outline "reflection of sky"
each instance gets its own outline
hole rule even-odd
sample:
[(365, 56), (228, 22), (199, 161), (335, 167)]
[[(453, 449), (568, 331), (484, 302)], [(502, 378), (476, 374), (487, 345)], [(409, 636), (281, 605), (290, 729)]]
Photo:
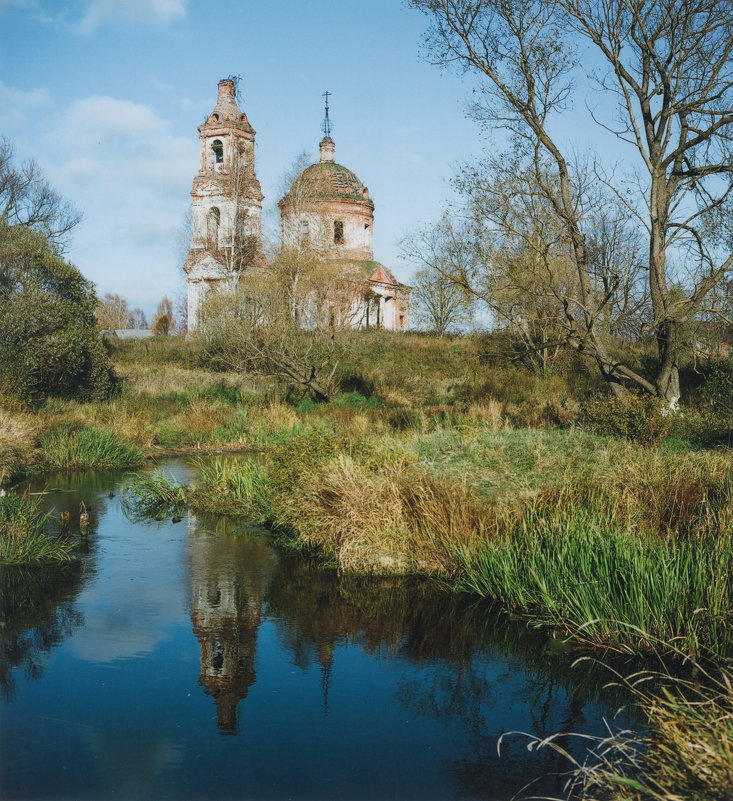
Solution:
[[(87, 623), (51, 652), (46, 672), (36, 681), (19, 679), (16, 700), (3, 705), (1, 723), (3, 761), (0, 765), (0, 798), (86, 799), (333, 798), (466, 798), (505, 799), (554, 761), (528, 755), (523, 741), (510, 742), (502, 759), (495, 754), (498, 734), (513, 729), (558, 731), (575, 708), (567, 691), (536, 676), (518, 659), (489, 650), (475, 651), (466, 659), (430, 655), (430, 631), (425, 631), (425, 658), (412, 659), (398, 634), (392, 647), (373, 647), (335, 630), (328, 672), (315, 658), (297, 661), (291, 638), (283, 633), (299, 624), (284, 616), (263, 616), (253, 636), (256, 680), (238, 707), (238, 736), (223, 736), (218, 732), (215, 700), (199, 685), (200, 646), (192, 630), (190, 598), (193, 569), (198, 583), (232, 578), (244, 599), (244, 588), (260, 586), (244, 577), (278, 569), (261, 541), (249, 548), (246, 538), (216, 538), (216, 548), (198, 546), (198, 559), (191, 559), (187, 521), (132, 525), (125, 517), (115, 496), (91, 541), (87, 582), (75, 603)], [(600, 710), (583, 701), (582, 716), (600, 731)], [(223, 647), (238, 633), (220, 627)], [(306, 596), (314, 590), (303, 581), (300, 589)]]
[(132, 539), (131, 524), (123, 516), (115, 498), (97, 534), (95, 561), (105, 560), (105, 569), (86, 586), (79, 600), (85, 607), (86, 625), (70, 642), (68, 647), (76, 658), (94, 662), (108, 662), (152, 651), (157, 644), (168, 637), (168, 630), (172, 624), (184, 624), (188, 622), (187, 607), (190, 582), (186, 570), (170, 571), (171, 560), (182, 564), (186, 536), (185, 521), (175, 525), (169, 522), (139, 524)]

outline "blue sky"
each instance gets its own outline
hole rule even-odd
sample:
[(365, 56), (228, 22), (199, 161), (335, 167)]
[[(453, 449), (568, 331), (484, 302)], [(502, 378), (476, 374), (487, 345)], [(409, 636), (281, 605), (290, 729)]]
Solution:
[(329, 89), (337, 161), (351, 168), (369, 188), (375, 203), (374, 256), (407, 281), (412, 267), (398, 258), (398, 241), (405, 232), (440, 215), (457, 164), (490, 145), (464, 111), (471, 85), (455, 74), (442, 72), (422, 59), (419, 51), (426, 20), (397, 0), (0, 0), (0, 134), (14, 139), (18, 159), (36, 158), (54, 186), (83, 211), (85, 218), (68, 256), (97, 286), (98, 293), (118, 292), (150, 312), (163, 294), (176, 295), (184, 290), (179, 233), (198, 163), (197, 127), (215, 104), (218, 79), (231, 75), (242, 75), (243, 107), (257, 132), (256, 169), (265, 195), (266, 227), (277, 227), (276, 206), (285, 172), (305, 149), (315, 161), (323, 115), (322, 92)]

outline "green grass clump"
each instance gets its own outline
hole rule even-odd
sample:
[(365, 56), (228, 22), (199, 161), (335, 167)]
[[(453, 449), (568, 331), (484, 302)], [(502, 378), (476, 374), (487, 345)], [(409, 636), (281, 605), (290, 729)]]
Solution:
[(199, 476), (196, 487), (189, 495), (189, 502), (194, 508), (198, 507), (214, 512), (247, 516), (254, 522), (263, 522), (268, 516), (270, 501), (266, 475), (262, 462), (256, 458), (228, 459), (218, 457), (209, 461), (199, 461)]
[(162, 470), (155, 472), (152, 476), (140, 475), (134, 475), (130, 476), (122, 495), (123, 508), (132, 519), (137, 521), (151, 518), (156, 520), (160, 520), (173, 515), (181, 514), (186, 508), (187, 504), (186, 487), (169, 477)]
[(733, 647), (733, 532), (730, 527), (705, 531), (696, 539), (665, 538), (643, 532), (644, 516), (619, 521), (610, 507), (600, 497), (588, 499), (585, 505), (532, 503), (516, 519), (509, 519), (499, 536), (474, 548), (459, 548), (457, 555), (465, 574), (459, 584), (461, 589), (502, 601), (509, 609), (533, 615), (586, 641), (609, 646), (647, 651), (651, 643), (635, 636), (634, 630), (647, 633), (652, 639), (673, 642), (686, 653), (709, 652), (722, 657)]
[(142, 451), (137, 446), (120, 441), (112, 430), (93, 427), (87, 428), (78, 428), (71, 424), (63, 424), (44, 433), (41, 442), (41, 449), (43, 465), (46, 469), (77, 469), (88, 468), (109, 469), (138, 466), (143, 460)]
[(65, 539), (53, 539), (48, 533), (48, 523), (50, 514), (41, 512), (36, 501), (10, 491), (0, 497), (0, 562), (8, 564), (21, 564), (33, 562), (68, 561), (71, 557), (74, 545)]

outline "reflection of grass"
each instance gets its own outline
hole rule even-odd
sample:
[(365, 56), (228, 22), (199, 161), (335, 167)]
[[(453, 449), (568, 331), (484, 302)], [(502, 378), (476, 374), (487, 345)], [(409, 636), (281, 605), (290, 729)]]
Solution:
[(73, 550), (73, 544), (64, 539), (52, 539), (47, 532), (47, 523), (50, 515), (40, 512), (37, 502), (11, 491), (0, 497), (0, 562), (8, 564), (18, 564), (49, 561), (69, 561)]
[(185, 488), (161, 470), (151, 476), (137, 475), (131, 475), (124, 489), (122, 500), (125, 511), (134, 520), (142, 520), (148, 518), (159, 520), (169, 516), (181, 513), (186, 507), (186, 495)]
[[(592, 744), (582, 764), (571, 758), (566, 748), (568, 733), (564, 732), (541, 740), (530, 737), (530, 748), (547, 747), (555, 749), (571, 762), (572, 769), (565, 790), (567, 796), (587, 801), (729, 801), (733, 798), (733, 683), (728, 672), (719, 668), (707, 668), (693, 660), (685, 660), (694, 679), (689, 679), (663, 671), (641, 671), (626, 677), (612, 670), (615, 680), (610, 682), (631, 697), (632, 702), (646, 717), (646, 733), (642, 735), (629, 731), (610, 731), (606, 737), (590, 738), (586, 735), (575, 735)], [(685, 658), (684, 654), (671, 643), (657, 642), (656, 646)], [(645, 632), (637, 631), (635, 636), (652, 639)]]

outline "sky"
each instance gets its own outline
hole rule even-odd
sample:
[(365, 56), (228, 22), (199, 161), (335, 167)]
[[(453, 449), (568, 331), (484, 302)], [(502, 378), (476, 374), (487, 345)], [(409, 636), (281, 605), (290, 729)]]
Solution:
[(439, 217), (451, 193), (450, 181), (460, 163), (493, 146), (464, 111), (472, 88), (466, 78), (430, 65), (420, 51), (427, 20), (400, 0), (21, 0), (0, 0), (0, 135), (13, 139), (17, 160), (35, 158), (53, 185), (85, 215), (67, 256), (97, 287), (97, 294), (118, 293), (150, 314), (163, 296), (177, 297), (185, 293), (181, 231), (199, 158), (197, 127), (215, 106), (219, 79), (232, 75), (241, 75), (242, 107), (256, 131), (256, 171), (265, 195), (263, 225), (271, 237), (278, 227), (277, 206), (286, 172), (304, 150), (316, 161), (324, 113), (322, 92), (328, 90), (337, 161), (357, 173), (375, 201), (374, 256), (407, 283), (414, 267), (399, 257), (399, 240), (408, 232)]

